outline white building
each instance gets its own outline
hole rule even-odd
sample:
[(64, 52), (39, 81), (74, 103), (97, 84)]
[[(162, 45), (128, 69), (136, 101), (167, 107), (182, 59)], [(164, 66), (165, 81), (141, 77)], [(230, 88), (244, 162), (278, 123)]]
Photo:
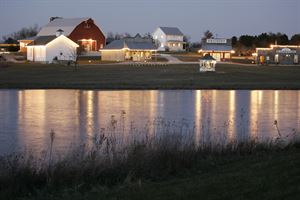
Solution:
[(185, 43), (183, 39), (184, 37), (183, 33), (177, 28), (175, 27), (158, 27), (154, 32), (152, 35), (152, 36), (156, 43), (159, 51), (185, 51), (184, 46)]
[(63, 35), (55, 36), (56, 35), (52, 36), (38, 36), (34, 41), (27, 45), (27, 60), (35, 62), (53, 63), (53, 60), (58, 60), (71, 61), (69, 60), (75, 61), (77, 56), (77, 48), (80, 46), (67, 37)]

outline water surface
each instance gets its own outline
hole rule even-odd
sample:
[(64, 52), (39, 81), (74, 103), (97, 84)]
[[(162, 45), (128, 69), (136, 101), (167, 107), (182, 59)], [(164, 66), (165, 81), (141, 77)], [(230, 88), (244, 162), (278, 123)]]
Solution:
[(241, 90), (237, 91), (221, 90), (156, 90), (134, 91), (96, 91), (74, 90), (0, 90), (0, 155), (27, 149), (38, 152), (49, 147), (49, 133), (52, 129), (56, 132), (54, 145), (55, 149), (64, 151), (72, 145), (91, 142), (91, 138), (100, 133), (111, 134), (123, 141), (146, 134), (152, 136), (178, 132), (188, 135), (196, 142), (214, 140), (219, 137), (230, 139), (242, 140), (246, 138), (253, 137), (263, 140), (277, 137), (278, 133), (274, 125), (274, 120), (277, 120), (281, 133), (287, 135), (300, 130), (300, 91), (281, 91), (267, 90), (261, 91)]

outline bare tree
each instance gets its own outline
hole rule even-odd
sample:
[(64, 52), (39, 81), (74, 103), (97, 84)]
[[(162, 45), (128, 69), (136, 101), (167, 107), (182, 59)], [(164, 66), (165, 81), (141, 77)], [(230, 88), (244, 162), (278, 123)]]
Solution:
[(68, 64), (69, 65), (73, 64), (74, 66), (74, 71), (77, 71), (78, 69), (78, 63), (79, 57), (83, 51), (83, 49), (81, 46), (77, 48), (72, 49), (74, 48), (69, 48), (70, 55), (69, 59)]
[(35, 25), (31, 27), (25, 27), (18, 31), (2, 37), (3, 41), (8, 41), (6, 40), (11, 39), (17, 41), (17, 40), (26, 38), (36, 36), (40, 29), (38, 26), (39, 25)]
[(202, 39), (208, 39), (213, 38), (213, 33), (210, 31), (208, 30), (204, 32), (204, 37), (203, 35)]

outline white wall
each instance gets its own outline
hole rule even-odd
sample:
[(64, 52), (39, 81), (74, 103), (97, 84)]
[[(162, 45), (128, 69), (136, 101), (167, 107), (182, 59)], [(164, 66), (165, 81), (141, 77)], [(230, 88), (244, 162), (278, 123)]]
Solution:
[(46, 50), (45, 46), (28, 46), (27, 49), (27, 60), (37, 62), (45, 62), (46, 60)]
[(46, 49), (46, 61), (50, 63), (52, 62), (55, 57), (57, 57), (58, 60), (73, 60), (73, 62), (76, 58), (76, 52), (77, 48), (74, 44), (73, 42), (69, 41), (69, 39), (65, 37), (59, 37), (47, 44)]
[(106, 61), (124, 61), (125, 59), (125, 51), (122, 50), (118, 51), (109, 51), (105, 50), (107, 51), (101, 51), (101, 60)]
[(161, 44), (160, 45), (158, 48), (159, 51), (165, 51), (165, 47), (167, 44), (167, 39), (165, 33), (159, 28), (157, 28), (155, 32), (152, 35), (152, 36), (155, 41), (159, 41), (158, 42), (157, 44)]

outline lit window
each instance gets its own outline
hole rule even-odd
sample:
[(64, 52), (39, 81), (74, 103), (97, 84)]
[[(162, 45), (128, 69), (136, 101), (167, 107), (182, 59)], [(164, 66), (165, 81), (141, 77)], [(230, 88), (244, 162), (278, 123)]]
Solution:
[(154, 38), (157, 39), (158, 39), (158, 36), (156, 34)]
[(180, 43), (178, 43), (178, 47), (180, 47)]
[(173, 47), (175, 47), (175, 43), (173, 43)]
[(163, 38), (163, 35), (161, 35), (161, 38)]

